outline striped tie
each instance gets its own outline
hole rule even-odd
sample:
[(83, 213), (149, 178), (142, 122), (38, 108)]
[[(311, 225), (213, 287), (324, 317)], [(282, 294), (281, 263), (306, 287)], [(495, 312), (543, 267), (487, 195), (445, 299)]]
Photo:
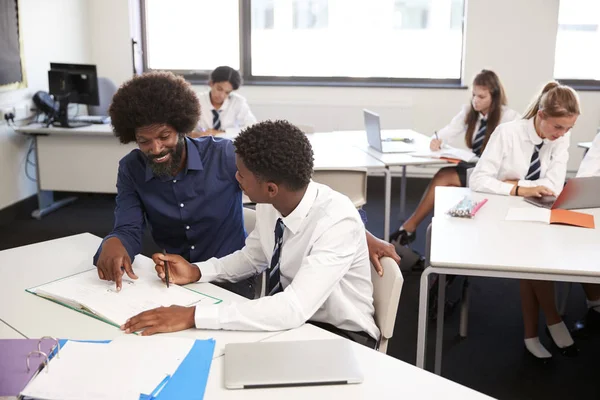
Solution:
[(220, 130), (221, 128), (221, 124), (219, 112), (217, 110), (213, 109), (212, 111), (213, 117), (213, 129), (216, 130)]
[(486, 136), (487, 120), (482, 119), (480, 122), (479, 130), (477, 132), (472, 143), (472, 149), (475, 154), (479, 157), (481, 154), (483, 147), (485, 136)]
[(539, 152), (542, 146), (543, 146), (543, 142), (534, 146), (534, 150), (532, 155), (531, 160), (530, 166), (527, 174), (524, 180), (538, 180), (540, 177), (541, 168), (541, 164), (539, 156)]
[(273, 253), (268, 271), (268, 276), (266, 292), (269, 296), (278, 293), (282, 291), (282, 286), (280, 280), (280, 261), (281, 249), (283, 240), (284, 224), (280, 217), (277, 221), (275, 229), (275, 243)]

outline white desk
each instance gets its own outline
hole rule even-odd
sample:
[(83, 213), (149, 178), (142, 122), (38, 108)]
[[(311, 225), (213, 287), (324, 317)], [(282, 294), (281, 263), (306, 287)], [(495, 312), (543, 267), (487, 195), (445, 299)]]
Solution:
[[(365, 399), (395, 399), (404, 397), (409, 398), (433, 398), (438, 397), (457, 399), (485, 399), (489, 397), (358, 344), (353, 345), (359, 362), (364, 369), (365, 382), (359, 385), (304, 387), (275, 389), (231, 390), (224, 389), (222, 347), (228, 342), (255, 342), (267, 340), (313, 340), (339, 337), (311, 325), (305, 325), (299, 328), (284, 332), (235, 332), (191, 330), (170, 334), (198, 338), (214, 337), (217, 343), (207, 385), (205, 399), (267, 399), (274, 398), (304, 399), (311, 395), (314, 399), (330, 398)], [(0, 279), (10, 283), (0, 293), (0, 303), (11, 307), (0, 307), (0, 318), (18, 329), (31, 339), (45, 335), (63, 338), (86, 339), (113, 339), (122, 333), (115, 327), (52, 302), (28, 293), (23, 289), (90, 268), (91, 256), (102, 239), (86, 233), (7, 250), (0, 252)], [(225, 301), (246, 301), (241, 297), (209, 284), (197, 284), (204, 293), (219, 297)], [(0, 323), (0, 338), (13, 338), (17, 332)], [(146, 258), (137, 256), (133, 268), (152, 267), (152, 262)]]
[(582, 148), (586, 150), (586, 151), (590, 149), (592, 145), (592, 142), (580, 142), (576, 145), (580, 148)]
[[(437, 187), (435, 197), (435, 209), (431, 229), (431, 245), (430, 266), (422, 274), (420, 292), (417, 355), (417, 366), (423, 368), (425, 363), (428, 299), (428, 278), (431, 273), (439, 273), (438, 321), (444, 321), (445, 274), (472, 276), (557, 281), (600, 283), (600, 251), (598, 245), (600, 241), (600, 209), (581, 210), (595, 216), (596, 229), (591, 229), (531, 222), (505, 221), (506, 212), (512, 207), (536, 207), (527, 203), (520, 197), (472, 193), (475, 200), (486, 198), (490, 199), (472, 219), (451, 218), (444, 213), (466, 195), (471, 193), (469, 189), (463, 188)], [(443, 324), (438, 322), (436, 336), (436, 351), (434, 372), (441, 373)], [(543, 251), (531, 251), (530, 245), (532, 236), (543, 247)]]

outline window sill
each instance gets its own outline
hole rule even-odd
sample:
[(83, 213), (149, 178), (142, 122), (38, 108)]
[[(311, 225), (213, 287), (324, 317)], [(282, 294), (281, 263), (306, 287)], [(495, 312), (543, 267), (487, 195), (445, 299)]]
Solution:
[(560, 83), (569, 86), (577, 91), (600, 91), (600, 80), (571, 80), (563, 79), (557, 81)]

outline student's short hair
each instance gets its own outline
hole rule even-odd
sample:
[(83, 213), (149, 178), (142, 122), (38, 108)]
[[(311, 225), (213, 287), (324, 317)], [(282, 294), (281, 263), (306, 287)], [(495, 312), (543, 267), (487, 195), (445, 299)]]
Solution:
[(236, 70), (228, 66), (220, 66), (213, 70), (210, 76), (210, 80), (214, 83), (224, 82), (228, 82), (231, 84), (234, 91), (238, 89), (242, 83), (242, 79), (240, 73)]
[(136, 141), (135, 133), (137, 129), (147, 126), (158, 124), (168, 124), (177, 131), (181, 136), (193, 131), (197, 124), (200, 116), (200, 105), (196, 94), (189, 83), (181, 77), (169, 72), (152, 71), (136, 76), (122, 85), (115, 94), (109, 108), (109, 113), (115, 136), (119, 138), (120, 142), (125, 144)]
[(261, 180), (273, 182), (279, 185), (284, 185), (289, 189), (294, 191), (302, 189), (309, 184), (313, 171), (313, 151), (310, 143), (305, 134), (298, 128), (287, 121), (277, 120), (275, 121), (266, 121), (255, 124), (243, 130), (235, 140), (234, 144), (236, 153), (242, 160), (247, 168)]

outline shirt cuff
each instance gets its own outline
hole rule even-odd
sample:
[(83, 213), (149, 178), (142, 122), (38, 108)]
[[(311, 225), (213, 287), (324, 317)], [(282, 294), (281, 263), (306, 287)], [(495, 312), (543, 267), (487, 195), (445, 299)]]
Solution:
[(500, 189), (499, 193), (505, 195), (510, 196), (511, 191), (514, 186), (513, 184), (504, 182), (501, 182)]
[(222, 329), (219, 320), (219, 315), (220, 305), (197, 305), (195, 311), (195, 325), (197, 329), (208, 329), (217, 330)]
[(535, 181), (527, 180), (519, 180), (518, 182), (518, 186), (525, 187), (532, 187), (537, 186), (536, 182)]
[(200, 269), (201, 276), (198, 282), (202, 283), (211, 282), (217, 279), (218, 275), (219, 275), (217, 269), (215, 262), (211, 262), (213, 259), (206, 260), (208, 261), (193, 264)]

